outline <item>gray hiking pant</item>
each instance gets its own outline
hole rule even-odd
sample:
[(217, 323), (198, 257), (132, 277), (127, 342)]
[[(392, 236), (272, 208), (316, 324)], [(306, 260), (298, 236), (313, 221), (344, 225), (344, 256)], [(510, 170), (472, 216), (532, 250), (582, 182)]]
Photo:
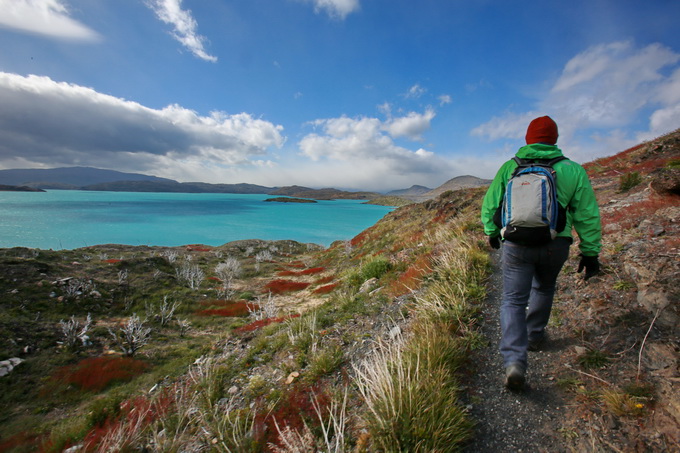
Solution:
[(529, 339), (538, 340), (542, 337), (550, 316), (557, 279), (559, 273), (568, 257), (571, 239), (559, 237), (545, 245), (530, 247), (520, 245), (507, 241), (503, 243), (502, 254), (503, 292), (500, 310), (501, 334), (500, 350), (506, 367), (512, 363), (521, 363), (526, 369), (527, 363), (527, 347)]

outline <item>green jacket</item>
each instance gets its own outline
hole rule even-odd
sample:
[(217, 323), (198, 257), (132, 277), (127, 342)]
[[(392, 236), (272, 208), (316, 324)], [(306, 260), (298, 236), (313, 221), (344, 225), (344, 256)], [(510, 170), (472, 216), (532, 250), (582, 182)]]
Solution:
[[(584, 256), (597, 256), (601, 248), (601, 225), (598, 205), (590, 182), (584, 168), (580, 165), (570, 160), (562, 160), (554, 165), (556, 176), (558, 201), (567, 211), (566, 227), (562, 232), (558, 233), (558, 237), (571, 237), (572, 226), (580, 238), (579, 248)], [(499, 170), (485, 195), (482, 205), (481, 218), (484, 225), (485, 234), (494, 237), (500, 235), (500, 229), (493, 223), (493, 217), (503, 198), (506, 186), (517, 166), (515, 160), (508, 160)], [(531, 159), (552, 159), (563, 155), (561, 150), (557, 146), (541, 144), (532, 144), (521, 147), (515, 155), (520, 158)]]

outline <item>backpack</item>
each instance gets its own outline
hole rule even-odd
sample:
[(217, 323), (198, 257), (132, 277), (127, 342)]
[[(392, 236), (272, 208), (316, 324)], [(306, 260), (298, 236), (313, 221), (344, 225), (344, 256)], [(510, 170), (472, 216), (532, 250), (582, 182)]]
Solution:
[(507, 184), (503, 199), (494, 217), (494, 221), (501, 230), (501, 237), (506, 240), (524, 245), (543, 245), (553, 240), (559, 232), (563, 231), (566, 225), (566, 211), (557, 201), (556, 175), (553, 164), (568, 158), (561, 156), (550, 160), (531, 160), (514, 157), (517, 167)]

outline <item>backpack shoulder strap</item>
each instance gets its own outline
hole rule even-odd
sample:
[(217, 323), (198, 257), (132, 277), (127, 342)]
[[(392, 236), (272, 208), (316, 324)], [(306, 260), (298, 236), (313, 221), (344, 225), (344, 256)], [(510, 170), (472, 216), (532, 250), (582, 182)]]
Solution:
[(511, 178), (517, 176), (518, 173), (524, 169), (530, 167), (532, 164), (532, 160), (520, 158), (516, 156), (513, 156), (513, 160), (516, 162), (517, 166), (513, 172), (511, 176)]

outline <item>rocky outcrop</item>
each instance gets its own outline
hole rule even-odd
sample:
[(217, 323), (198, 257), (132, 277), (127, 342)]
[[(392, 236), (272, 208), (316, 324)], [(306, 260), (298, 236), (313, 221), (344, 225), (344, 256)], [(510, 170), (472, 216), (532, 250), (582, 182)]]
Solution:
[(680, 195), (680, 168), (663, 168), (657, 170), (650, 174), (651, 179), (650, 186), (654, 191), (660, 194), (665, 195), (671, 194), (672, 195)]
[(16, 366), (23, 362), (23, 360), (15, 357), (16, 358), (11, 358), (7, 360), (0, 361), (0, 378), (9, 375)]

